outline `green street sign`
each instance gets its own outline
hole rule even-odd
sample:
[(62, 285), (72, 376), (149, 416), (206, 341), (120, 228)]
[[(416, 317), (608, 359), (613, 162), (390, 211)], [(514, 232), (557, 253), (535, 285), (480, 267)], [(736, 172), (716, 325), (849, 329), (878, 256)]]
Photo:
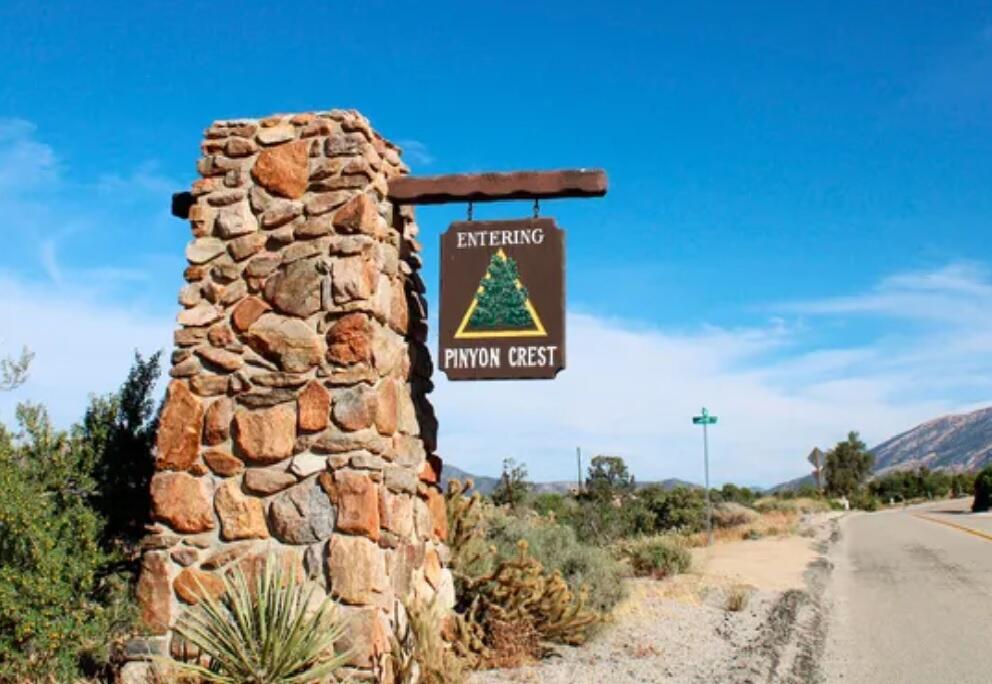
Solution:
[(718, 419), (716, 416), (712, 416), (708, 413), (707, 409), (703, 408), (700, 416), (693, 417), (693, 424), (700, 425), (712, 425), (717, 423)]

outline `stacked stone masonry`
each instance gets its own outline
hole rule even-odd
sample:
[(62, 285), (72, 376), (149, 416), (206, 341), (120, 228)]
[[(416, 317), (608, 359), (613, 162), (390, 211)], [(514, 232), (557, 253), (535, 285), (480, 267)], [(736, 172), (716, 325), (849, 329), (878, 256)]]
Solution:
[(188, 648), (169, 632), (183, 610), (199, 600), (198, 587), (220, 593), (222, 575), (238, 565), (250, 573), (269, 553), (338, 602), (350, 625), (354, 674), (368, 674), (388, 647), (388, 636), (402, 613), (401, 601), (411, 594), (453, 605), (455, 589), (445, 563), (446, 516), (438, 484), (441, 463), (434, 453), (437, 424), (426, 394), (432, 389), (417, 229), (412, 208), (392, 206), (387, 199), (388, 179), (407, 172), (396, 147), (377, 134), (358, 112), (336, 111), (214, 123), (206, 132), (189, 216), (192, 231), (169, 383), (157, 441), (157, 470), (151, 482), (153, 524), (145, 541), (138, 595), (147, 637), (132, 649), (188, 656)]

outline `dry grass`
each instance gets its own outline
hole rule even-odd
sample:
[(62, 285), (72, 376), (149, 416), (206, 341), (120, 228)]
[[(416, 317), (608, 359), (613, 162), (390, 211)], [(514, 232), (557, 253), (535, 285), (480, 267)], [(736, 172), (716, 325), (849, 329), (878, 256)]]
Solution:
[(755, 510), (741, 504), (733, 502), (723, 502), (714, 506), (713, 515), (713, 523), (715, 527), (722, 528), (735, 527), (749, 524), (755, 522), (759, 515)]
[(725, 601), (725, 609), (729, 612), (739, 612), (743, 610), (747, 607), (752, 592), (751, 588), (745, 585), (738, 584), (732, 586), (727, 589)]
[(814, 513), (827, 512), (831, 510), (829, 503), (823, 500), (810, 498), (804, 498), (784, 499), (776, 497), (766, 497), (756, 500), (753, 506), (759, 513), (778, 512), (787, 512), (800, 514), (807, 513)]
[[(798, 523), (801, 514), (796, 511), (776, 511), (761, 513), (753, 522), (729, 527), (717, 528), (713, 530), (714, 542), (719, 543), (793, 534), (797, 533)], [(706, 531), (687, 536), (687, 544), (691, 547), (699, 547), (707, 545)]]

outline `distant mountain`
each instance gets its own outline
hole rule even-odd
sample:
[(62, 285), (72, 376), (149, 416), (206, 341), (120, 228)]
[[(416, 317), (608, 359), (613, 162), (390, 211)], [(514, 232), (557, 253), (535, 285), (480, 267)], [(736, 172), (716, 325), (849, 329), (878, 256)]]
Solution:
[[(476, 476), (446, 462), (442, 470), (441, 483), (445, 490), (450, 479), (457, 479), (463, 482), (467, 479), (472, 479), (474, 484), (474, 490), (488, 496), (495, 490), (499, 483), (499, 478), (484, 476)], [(532, 482), (532, 491), (536, 493), (568, 493), (576, 488), (576, 480), (562, 480), (564, 481)], [(691, 487), (699, 487), (696, 484), (675, 478), (660, 481), (635, 482), (638, 488), (650, 486), (659, 486), (667, 490), (680, 486)]]
[(992, 463), (992, 407), (965, 414), (945, 416), (926, 422), (883, 443), (872, 450), (876, 457), (875, 468), (877, 472), (882, 473), (894, 470), (909, 469), (925, 466), (933, 470), (976, 470)]
[(784, 482), (778, 484), (770, 488), (768, 491), (774, 493), (785, 491), (794, 491), (805, 485), (815, 485), (814, 477), (811, 475), (807, 475)]
[(474, 484), (473, 491), (477, 491), (485, 495), (491, 494), (499, 484), (499, 478), (473, 475), (454, 466), (448, 463), (444, 463), (442, 468), (441, 479), (442, 490), (447, 491), (448, 480), (457, 479), (463, 483), (468, 479), (472, 479)]
[[(992, 463), (992, 406), (966, 414), (945, 416), (926, 422), (896, 436), (871, 449), (875, 457), (875, 474), (880, 475), (899, 470), (909, 470), (924, 466), (932, 470), (978, 470)], [(813, 484), (812, 476), (808, 475), (776, 485), (772, 491), (797, 489), (804, 484)]]

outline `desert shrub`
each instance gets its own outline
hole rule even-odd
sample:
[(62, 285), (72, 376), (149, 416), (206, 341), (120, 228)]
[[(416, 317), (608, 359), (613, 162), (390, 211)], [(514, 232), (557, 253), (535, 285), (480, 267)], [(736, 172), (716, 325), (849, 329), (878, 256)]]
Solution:
[(401, 634), (391, 636), (391, 655), (394, 680), (397, 684), (460, 684), (466, 680), (465, 664), (455, 653), (451, 646), (443, 637), (444, 612), (435, 602), (427, 603), (417, 598), (404, 604), (407, 619)]
[(852, 509), (861, 510), (870, 512), (877, 511), (879, 506), (879, 501), (870, 491), (863, 489), (851, 494), (849, 498), (849, 502)]
[(521, 539), (527, 542), (529, 554), (550, 572), (558, 571), (573, 590), (578, 591), (585, 587), (590, 597), (589, 606), (596, 611), (609, 612), (625, 595), (625, 587), (616, 579), (623, 574), (623, 569), (604, 548), (580, 543), (574, 530), (570, 527), (541, 516), (533, 515), (521, 516), (511, 515), (492, 509), (485, 517), (485, 539), (496, 551), (492, 558), (493, 563), (515, 557), (518, 552), (518, 543)]
[[(515, 553), (510, 557), (486, 536), (489, 529), (497, 538), (508, 539), (519, 524), (504, 512), (490, 509), (478, 495), (464, 496), (465, 486), (451, 480), (446, 498), (449, 523), (450, 564), (456, 583), (455, 631), (454, 645), (458, 654), (473, 667), (494, 664), (504, 665), (520, 659), (545, 655), (547, 643), (581, 644), (601, 619), (601, 615), (587, 605), (587, 588), (573, 589), (564, 578), (561, 570), (550, 570), (530, 554), (529, 542), (522, 538), (517, 540)], [(547, 521), (536, 523), (537, 534), (544, 547), (543, 553), (552, 553), (564, 559), (569, 556), (562, 551), (570, 544), (567, 529)]]
[(744, 585), (733, 585), (727, 589), (725, 596), (725, 609), (729, 612), (739, 612), (745, 609), (748, 605), (752, 589)]
[(723, 502), (731, 502), (741, 504), (749, 507), (757, 497), (757, 494), (751, 489), (747, 487), (740, 487), (732, 483), (727, 483), (719, 490), (713, 490), (711, 494), (714, 501)]
[(591, 495), (583, 495), (577, 498), (574, 505), (565, 507), (558, 519), (572, 528), (581, 542), (603, 543), (630, 536), (653, 533), (655, 526), (655, 517), (641, 496), (627, 493), (608, 498)]
[(619, 554), (627, 560), (635, 574), (639, 576), (649, 576), (658, 579), (686, 572), (691, 566), (691, 555), (681, 542), (669, 536), (656, 536), (632, 540), (618, 545)]
[(761, 513), (775, 512), (794, 513), (811, 513), (826, 512), (832, 509), (830, 504), (822, 499), (805, 497), (791, 498), (781, 498), (776, 496), (762, 497), (754, 502), (754, 509)]
[(567, 497), (558, 493), (545, 492), (533, 495), (529, 503), (530, 508), (539, 515), (546, 516), (553, 516), (557, 521), (567, 517), (577, 506), (573, 497)]
[(951, 496), (956, 497), (970, 495), (974, 492), (975, 474), (964, 472), (958, 472), (951, 475), (950, 486), (950, 492)]
[(498, 484), (491, 496), (493, 502), (498, 505), (504, 505), (515, 508), (523, 504), (529, 493), (531, 485), (527, 480), (528, 473), (525, 464), (517, 463), (513, 458), (504, 459), (502, 473)]
[(869, 491), (877, 498), (884, 502), (893, 501), (909, 501), (915, 499), (931, 499), (947, 496), (950, 492), (959, 495), (969, 478), (962, 474), (951, 474), (941, 471), (932, 471), (924, 466), (913, 470), (895, 471), (874, 479), (868, 485)]
[(686, 487), (676, 487), (667, 491), (659, 487), (650, 487), (644, 489), (639, 495), (653, 516), (655, 532), (668, 532), (693, 533), (706, 528), (706, 508), (703, 490)]
[(974, 499), (972, 509), (975, 512), (981, 512), (988, 511), (992, 505), (992, 466), (988, 466), (978, 473), (975, 478), (974, 491)]
[(206, 682), (257, 684), (288, 684), (321, 681), (347, 662), (347, 655), (336, 651), (335, 646), (345, 632), (336, 614), (336, 605), (327, 597), (316, 603), (316, 585), (305, 586), (294, 572), (272, 555), (249, 577), (240, 566), (223, 576), (223, 593), (219, 598), (207, 591), (199, 591), (199, 602), (180, 617), (175, 630), (180, 637), (200, 650), (209, 661), (206, 667), (194, 662), (180, 663), (178, 667), (200, 677)]
[(740, 504), (732, 502), (723, 502), (715, 506), (713, 510), (713, 523), (715, 527), (724, 528), (732, 527), (749, 524), (753, 522), (758, 518), (759, 514), (752, 509)]

